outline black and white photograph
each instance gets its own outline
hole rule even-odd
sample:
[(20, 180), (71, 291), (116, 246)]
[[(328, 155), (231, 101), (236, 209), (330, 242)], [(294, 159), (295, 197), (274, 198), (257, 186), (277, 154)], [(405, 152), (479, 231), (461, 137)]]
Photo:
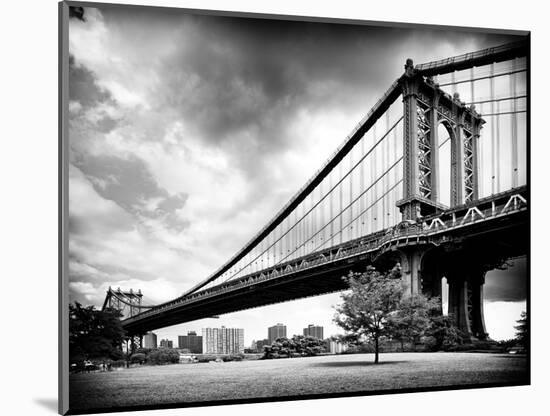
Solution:
[(497, 387), (530, 385), (530, 304), (531, 232), (530, 143), (531, 35), (529, 31), (275, 15), (68, 1), (59, 3), (60, 43), (61, 295), (59, 299), (62, 362), (60, 413), (79, 414)]

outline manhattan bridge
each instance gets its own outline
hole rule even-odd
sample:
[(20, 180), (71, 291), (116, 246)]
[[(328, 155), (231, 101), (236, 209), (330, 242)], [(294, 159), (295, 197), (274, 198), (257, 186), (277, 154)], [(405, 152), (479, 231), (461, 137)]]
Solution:
[(142, 294), (109, 289), (104, 305), (124, 310), (123, 326), (133, 340), (151, 330), (232, 312), (346, 289), (342, 276), (371, 264), (384, 271), (399, 263), (408, 294), (442, 295), (442, 277), (448, 281), (448, 312), (453, 314), (457, 325), (472, 340), (487, 338), (483, 309), (483, 289), (486, 272), (505, 265), (506, 260), (529, 254), (528, 121), (529, 43), (523, 41), (418, 65), (407, 59), (403, 72), (318, 171), (290, 200), (243, 248), (211, 275), (177, 298), (159, 305), (141, 305)]

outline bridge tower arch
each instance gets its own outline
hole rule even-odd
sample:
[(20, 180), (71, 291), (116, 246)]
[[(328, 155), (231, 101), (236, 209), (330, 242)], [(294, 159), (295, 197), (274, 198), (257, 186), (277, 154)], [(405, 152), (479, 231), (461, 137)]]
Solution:
[(440, 171), (439, 154), (442, 143), (439, 137), (440, 125), (444, 126), (449, 133), (451, 145), (450, 198), (450, 207), (460, 205), (477, 199), (479, 193), (478, 162), (479, 155), (478, 146), (480, 131), (484, 121), (476, 111), (474, 106), (466, 106), (457, 93), (452, 96), (439, 88), (432, 78), (421, 75), (415, 68), (412, 60), (408, 59), (405, 65), (405, 75), (400, 79), (402, 92), (404, 121), (403, 136), (403, 198), (396, 203), (400, 209), (403, 220), (414, 220), (443, 210), (449, 207), (440, 202)]
[(451, 152), (452, 144), (455, 143), (452, 126), (445, 120), (441, 120), (437, 125), (438, 153), (434, 156), (438, 159), (434, 163), (437, 169), (437, 174), (432, 184), (435, 193), (434, 200), (438, 203), (445, 206), (451, 206), (452, 197), (451, 196), (451, 183), (452, 173), (451, 169), (452, 165), (451, 160)]

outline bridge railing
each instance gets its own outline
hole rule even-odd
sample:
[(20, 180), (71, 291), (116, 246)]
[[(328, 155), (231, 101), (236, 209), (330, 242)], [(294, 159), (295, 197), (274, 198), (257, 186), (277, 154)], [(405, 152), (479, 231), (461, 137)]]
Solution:
[(508, 44), (468, 53), (440, 60), (430, 62), (417, 65), (415, 68), (424, 75), (428, 76), (447, 73), (471, 68), (477, 66), (486, 65), (499, 60), (513, 59), (515, 57), (527, 55), (528, 41), (519, 41)]

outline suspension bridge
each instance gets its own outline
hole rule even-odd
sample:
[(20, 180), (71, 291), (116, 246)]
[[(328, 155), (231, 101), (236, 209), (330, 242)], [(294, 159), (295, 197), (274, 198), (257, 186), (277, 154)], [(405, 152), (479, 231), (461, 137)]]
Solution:
[(175, 299), (159, 305), (141, 305), (141, 294), (109, 289), (104, 305), (124, 310), (123, 326), (131, 337), (138, 337), (151, 330), (227, 313), (346, 289), (342, 276), (352, 271), (359, 271), (369, 264), (384, 270), (400, 262), (408, 293), (441, 296), (441, 281), (444, 276), (449, 284), (449, 312), (453, 314), (459, 328), (472, 339), (487, 339), (483, 313), (483, 285), (486, 272), (502, 266), (507, 259), (529, 254), (528, 123), (528, 86), (529, 45), (527, 40), (414, 66), (412, 59), (406, 61), (404, 71), (319, 170), (263, 228), (238, 252), (210, 276)]

